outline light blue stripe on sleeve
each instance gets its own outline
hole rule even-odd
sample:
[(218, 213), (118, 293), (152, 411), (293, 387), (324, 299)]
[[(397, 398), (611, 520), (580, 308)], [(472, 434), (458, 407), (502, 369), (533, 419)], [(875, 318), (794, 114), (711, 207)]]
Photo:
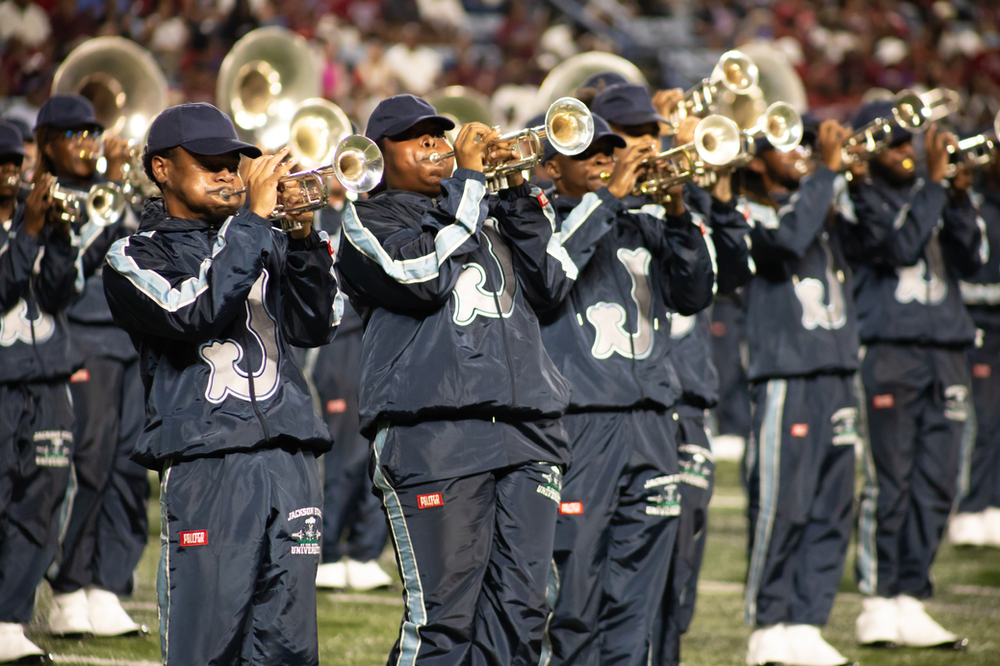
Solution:
[(465, 188), (456, 213), (456, 223), (445, 226), (435, 235), (435, 252), (407, 260), (395, 260), (387, 253), (378, 240), (360, 221), (353, 203), (349, 201), (344, 211), (343, 226), (349, 242), (362, 254), (378, 264), (387, 275), (402, 284), (420, 283), (435, 279), (439, 275), (440, 265), (476, 233), (479, 220), (479, 207), (486, 190), (485, 185), (477, 180), (470, 179), (465, 181)]
[(561, 240), (564, 245), (568, 240), (603, 202), (597, 194), (589, 192), (582, 197), (581, 201), (570, 213), (563, 222), (561, 230)]
[[(140, 291), (168, 312), (174, 312), (196, 301), (198, 297), (208, 289), (208, 273), (214, 258), (226, 245), (226, 234), (233, 219), (231, 216), (220, 228), (211, 252), (211, 257), (204, 259), (199, 268), (199, 276), (186, 279), (175, 288), (171, 286), (168, 280), (154, 271), (141, 268), (127, 252), (132, 236), (121, 239), (113, 244), (107, 256), (108, 264), (127, 279)], [(145, 232), (136, 235), (150, 237), (154, 232)]]
[[(550, 225), (552, 233), (546, 247), (546, 252), (560, 263), (565, 273), (571, 280), (575, 280), (578, 276), (578, 268), (568, 253), (563, 246), (561, 232), (556, 229), (556, 220), (552, 205), (549, 204), (542, 206), (542, 210)], [(531, 187), (531, 195), (537, 197), (542, 194), (541, 190), (536, 187)]]

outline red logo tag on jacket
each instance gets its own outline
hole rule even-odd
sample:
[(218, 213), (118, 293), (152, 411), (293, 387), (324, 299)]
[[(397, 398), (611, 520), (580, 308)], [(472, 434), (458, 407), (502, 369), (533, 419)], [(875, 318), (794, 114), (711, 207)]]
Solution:
[(333, 399), (326, 402), (326, 412), (329, 414), (337, 414), (346, 412), (347, 408), (346, 400), (342, 399)]
[(795, 423), (797, 424), (792, 424), (790, 432), (793, 437), (806, 437), (809, 431), (809, 427), (808, 423)]
[(548, 206), (550, 203), (545, 194), (540, 192), (537, 196), (537, 200), (542, 207)]
[(85, 368), (81, 368), (81, 369), (72, 374), (70, 378), (70, 383), (78, 383), (87, 382), (90, 380), (90, 376), (89, 371)]
[(583, 503), (579, 501), (574, 501), (572, 502), (561, 502), (559, 506), (559, 513), (563, 515), (579, 515), (584, 513)]
[(443, 505), (443, 498), (441, 492), (421, 495), (417, 495), (418, 505), (418, 509), (423, 509), (437, 507)]
[(180, 547), (203, 546), (208, 544), (207, 530), (197, 530), (193, 531), (183, 531), (179, 533), (180, 539)]
[(894, 407), (894, 396), (891, 394), (885, 394), (881, 395), (877, 395), (872, 398), (872, 404), (875, 409), (885, 409)]
[(991, 377), (991, 366), (988, 364), (974, 364), (972, 369), (972, 373), (975, 378), (985, 379)]

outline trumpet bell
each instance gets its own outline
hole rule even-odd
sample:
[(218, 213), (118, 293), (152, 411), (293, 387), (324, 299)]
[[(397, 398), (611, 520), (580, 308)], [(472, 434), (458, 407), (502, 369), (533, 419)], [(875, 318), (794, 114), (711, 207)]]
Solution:
[(741, 145), (741, 133), (735, 122), (730, 119), (720, 115), (711, 115), (700, 121), (695, 131), (695, 143), (696, 149), (702, 161), (713, 166), (725, 166), (734, 161), (740, 153)]
[(930, 113), (927, 105), (918, 94), (907, 90), (899, 93), (896, 97), (892, 112), (897, 124), (908, 131), (920, 133), (925, 131), (930, 121)]
[(93, 186), (87, 196), (85, 207), (89, 220), (100, 227), (106, 227), (116, 222), (124, 211), (126, 204), (126, 197), (119, 187), (111, 183), (101, 183)]
[(759, 75), (758, 68), (752, 59), (740, 51), (735, 50), (724, 53), (712, 74), (711, 79), (720, 83), (728, 90), (737, 94), (745, 94), (757, 86)]
[(167, 106), (167, 85), (165, 77), (150, 53), (132, 41), (118, 37), (100, 37), (88, 40), (73, 50), (56, 71), (52, 85), (52, 94), (79, 94), (91, 101), (95, 108), (96, 117), (108, 133), (120, 136), (129, 141), (143, 142), (150, 122)]
[(782, 102), (774, 102), (764, 114), (763, 125), (764, 134), (773, 147), (779, 151), (786, 153), (792, 150), (800, 144), (803, 134), (803, 124), (800, 116), (789, 103)]
[(338, 180), (348, 191), (356, 193), (368, 192), (381, 182), (384, 166), (383, 157), (377, 145), (366, 137), (359, 135), (353, 135), (344, 139), (337, 145), (333, 162), (334, 172)]
[(319, 79), (307, 42), (302, 36), (282, 27), (272, 26), (253, 30), (237, 42), (223, 60), (217, 81), (216, 98), (219, 107), (232, 116), (237, 126), (246, 131), (256, 133), (264, 147), (270, 149), (288, 143), (289, 125), (298, 104), (319, 94)]
[(351, 123), (340, 107), (322, 98), (310, 98), (300, 103), (296, 108), (290, 124), (288, 145), (291, 156), (302, 166), (307, 169), (313, 169), (331, 162), (338, 143), (351, 134)]
[(545, 120), (546, 137), (557, 151), (565, 155), (576, 155), (587, 149), (593, 139), (594, 131), (593, 116), (584, 104), (579, 100), (569, 97), (564, 97), (557, 100), (548, 109)]

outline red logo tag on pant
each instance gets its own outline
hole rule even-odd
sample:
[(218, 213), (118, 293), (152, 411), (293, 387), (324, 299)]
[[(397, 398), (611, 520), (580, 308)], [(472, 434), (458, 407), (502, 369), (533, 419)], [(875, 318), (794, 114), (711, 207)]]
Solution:
[(421, 495), (417, 495), (418, 505), (418, 509), (423, 509), (437, 507), (443, 505), (443, 498), (441, 492)]
[(559, 513), (562, 515), (579, 515), (584, 513), (583, 503), (579, 501), (574, 501), (572, 502), (561, 502), (559, 506)]
[(326, 412), (329, 414), (337, 414), (346, 412), (347, 408), (346, 400), (342, 399), (333, 399), (326, 402)]
[(90, 380), (90, 376), (89, 371), (85, 368), (81, 368), (81, 369), (72, 374), (70, 378), (70, 383), (78, 383), (87, 382)]
[(797, 424), (792, 424), (790, 433), (794, 437), (806, 437), (809, 431), (809, 427), (808, 423), (795, 423)]
[(894, 396), (891, 394), (885, 394), (881, 395), (877, 395), (872, 398), (872, 404), (875, 409), (886, 409), (894, 407)]
[(974, 364), (973, 366), (972, 373), (975, 378), (985, 379), (991, 377), (991, 366), (988, 364)]
[(193, 531), (183, 531), (179, 533), (180, 539), (180, 547), (203, 546), (208, 544), (207, 530), (197, 530)]

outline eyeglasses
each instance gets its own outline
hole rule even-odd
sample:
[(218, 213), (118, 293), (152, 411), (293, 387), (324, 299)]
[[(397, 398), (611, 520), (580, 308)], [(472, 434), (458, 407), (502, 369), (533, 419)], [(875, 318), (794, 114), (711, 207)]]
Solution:
[(100, 140), (103, 134), (103, 130), (95, 129), (89, 130), (67, 130), (63, 135), (66, 141), (76, 142), (88, 139), (95, 140)]

